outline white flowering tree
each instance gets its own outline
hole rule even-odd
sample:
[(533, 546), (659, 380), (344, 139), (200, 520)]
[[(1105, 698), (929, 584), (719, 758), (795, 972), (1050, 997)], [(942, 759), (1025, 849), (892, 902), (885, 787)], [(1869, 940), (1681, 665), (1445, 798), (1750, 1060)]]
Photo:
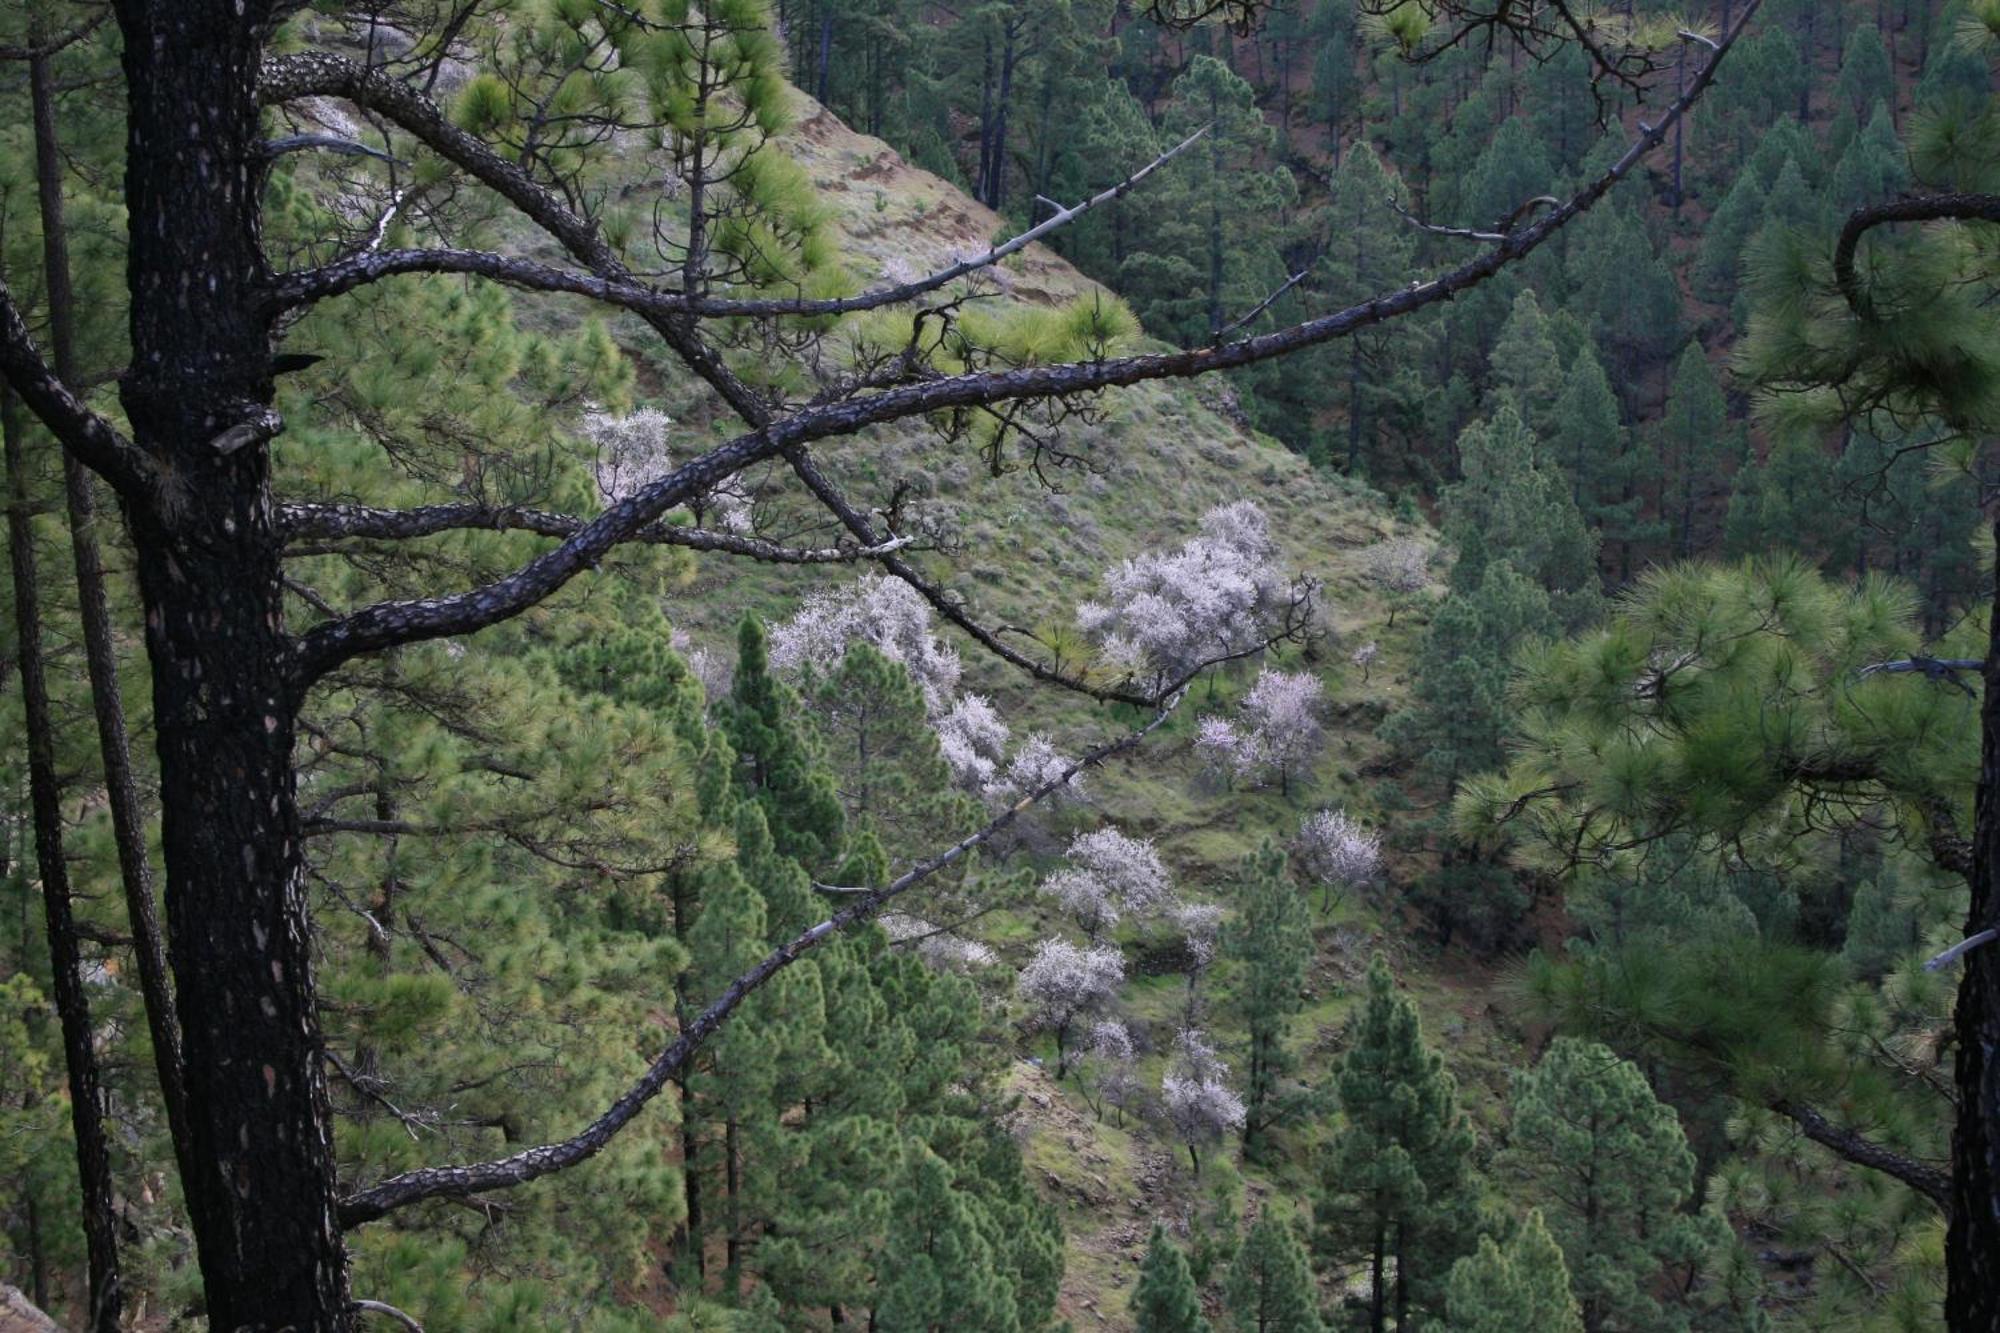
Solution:
[[(1029, 733), (1016, 749), (1003, 770), (984, 786), (983, 793), (992, 805), (999, 807), (1013, 804), (1031, 793), (1040, 791), (1073, 767), (1072, 761), (1059, 750), (1044, 732)], [(1086, 792), (1081, 772), (1072, 772), (1045, 798), (1050, 806), (1081, 800)]]
[(1203, 517), (1198, 534), (1171, 552), (1145, 554), (1125, 561), (1103, 577), (1101, 598), (1083, 604), (1076, 613), (1080, 627), (1097, 642), (1100, 659), (1108, 667), (1155, 688), (1185, 676), (1205, 663), (1248, 655), (1270, 639), (1273, 626), (1299, 624), (1310, 614), (1312, 586), (1307, 580), (1287, 580), (1275, 562), (1278, 554), (1265, 514), (1249, 500), (1212, 509)]
[(1223, 909), (1214, 903), (1186, 903), (1175, 909), (1175, 923), (1183, 936), (1187, 987), (1185, 1007), (1185, 1022), (1191, 1028), (1199, 1015), (1201, 982), (1220, 954)]
[(1114, 1000), (1124, 980), (1124, 962), (1119, 950), (1102, 947), (1080, 947), (1064, 940), (1052, 938), (1042, 941), (1016, 980), (1016, 993), (1028, 1008), (1027, 1023), (1033, 1029), (1052, 1032), (1057, 1044), (1057, 1079), (1067, 1075), (1070, 1053), (1070, 1039), (1080, 1021), (1102, 1014)]
[(1267, 781), (1275, 775), (1283, 793), (1289, 797), (1291, 778), (1317, 754), (1324, 736), (1319, 714), (1323, 692), (1322, 682), (1312, 672), (1283, 672), (1268, 668), (1263, 669), (1232, 720), (1213, 715), (1202, 718), (1195, 746), (1212, 769), (1246, 780)]
[(1370, 547), (1363, 553), (1362, 564), (1367, 581), (1388, 593), (1390, 609), (1389, 627), (1393, 627), (1397, 613), (1412, 603), (1431, 583), (1430, 567), (1433, 554), (1431, 546), (1415, 538), (1404, 537), (1388, 540)]
[(1113, 1019), (1103, 1019), (1092, 1025), (1078, 1061), (1087, 1099), (1092, 1088), (1095, 1094), (1094, 1111), (1101, 1120), (1103, 1105), (1116, 1107), (1122, 1126), (1125, 1111), (1137, 1105), (1141, 1087), (1136, 1070), (1136, 1046), (1126, 1024)]
[(1379, 646), (1376, 641), (1370, 640), (1356, 647), (1350, 658), (1353, 664), (1361, 669), (1363, 684), (1368, 683), (1371, 669), (1379, 655)]
[(1149, 916), (1170, 906), (1173, 894), (1170, 876), (1152, 841), (1130, 837), (1110, 826), (1075, 836), (1064, 855), (1067, 863), (1043, 880), (1043, 891), (1056, 899), (1093, 944), (1124, 916)]
[(1342, 810), (1324, 809), (1303, 816), (1293, 844), (1293, 860), (1309, 883), (1320, 886), (1323, 896), (1323, 911), (1331, 908), (1337, 896), (1372, 885), (1381, 875), (1381, 837)]
[[(775, 669), (795, 676), (808, 673), (824, 678), (836, 671), (852, 645), (864, 642), (904, 668), (920, 691), (944, 759), (960, 786), (998, 808), (1011, 804), (1071, 766), (1070, 761), (1043, 732), (1030, 733), (1008, 754), (1012, 733), (987, 696), (975, 693), (958, 694), (962, 663), (956, 650), (937, 635), (933, 607), (904, 580), (869, 575), (840, 588), (815, 591), (792, 616), (771, 629), (770, 656)], [(1057, 799), (1078, 799), (1082, 793), (1080, 778), (1060, 786)]]
[(794, 615), (771, 629), (770, 660), (779, 671), (798, 673), (809, 669), (823, 677), (832, 673), (853, 643), (865, 642), (904, 667), (923, 694), (928, 712), (934, 719), (951, 711), (962, 669), (957, 651), (935, 634), (932, 609), (916, 591), (899, 579), (870, 575), (841, 588), (819, 590), (809, 595)]
[(1162, 1081), (1163, 1106), (1176, 1133), (1187, 1148), (1194, 1172), (1200, 1172), (1199, 1147), (1216, 1143), (1241, 1128), (1245, 1120), (1245, 1105), (1227, 1084), (1229, 1069), (1199, 1032), (1189, 1028), (1179, 1034)]

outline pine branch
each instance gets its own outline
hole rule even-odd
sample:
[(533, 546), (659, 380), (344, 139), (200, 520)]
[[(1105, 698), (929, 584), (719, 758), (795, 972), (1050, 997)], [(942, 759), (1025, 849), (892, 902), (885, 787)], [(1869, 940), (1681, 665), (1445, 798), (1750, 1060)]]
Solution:
[[(525, 506), (488, 506), (473, 504), (448, 504), (391, 510), (350, 504), (302, 503), (283, 506), (281, 517), (288, 540), (406, 540), (461, 530), (518, 531), (546, 537), (571, 538), (583, 530), (589, 520)], [(741, 534), (656, 522), (641, 529), (627, 540), (634, 543), (673, 545), (695, 550), (735, 555), (767, 563), (802, 564), (850, 563), (879, 559), (913, 544), (912, 538), (895, 537), (867, 546), (792, 547)], [(314, 547), (311, 554), (333, 554), (329, 548)]]
[(1856, 253), (1861, 238), (1875, 227), (1897, 223), (1952, 220), (2000, 223), (2000, 194), (1951, 193), (1907, 198), (1861, 207), (1849, 215), (1837, 242), (1833, 262), (1835, 282), (1854, 315), (1865, 320), (1874, 317), (1871, 301), (1856, 271)]
[(1770, 1109), (1793, 1121), (1807, 1137), (1850, 1162), (1889, 1175), (1928, 1199), (1948, 1216), (1950, 1212), (1950, 1177), (1947, 1172), (1905, 1156), (1857, 1132), (1835, 1124), (1814, 1106), (1785, 1098), (1776, 1098), (1767, 1103)]
[(1079, 774), (1139, 745), (1171, 716), (1181, 697), (1176, 695), (1143, 726), (1088, 753), (1024, 796), (978, 831), (794, 937), (737, 978), (663, 1050), (643, 1074), (603, 1115), (572, 1137), (480, 1164), (426, 1168), (407, 1172), (345, 1197), (339, 1205), (339, 1224), (350, 1229), (426, 1199), (467, 1195), (515, 1187), (575, 1166), (602, 1151), (670, 1081), (708, 1037), (721, 1027), (742, 1003), (793, 962), (853, 925), (871, 918), (888, 903), (960, 861), (1015, 823), (1023, 813), (1065, 786)]
[[(439, 598), (382, 603), (311, 631), (299, 644), (295, 682), (301, 689), (350, 657), (424, 639), (467, 633), (519, 614), (549, 596), (667, 511), (752, 465), (820, 439), (852, 435), (866, 427), (949, 409), (1077, 395), (1159, 379), (1185, 378), (1248, 365), (1328, 342), (1457, 297), (1529, 254), (1625, 179), (1704, 93), (1762, 1), (1749, 0), (1738, 24), (1657, 124), (1650, 125), (1609, 168), (1543, 217), (1446, 274), (1277, 331), (1193, 350), (971, 373), (902, 385), (868, 396), (801, 409), (786, 419), (770, 423), (764, 405), (753, 397), (744, 409), (768, 423), (713, 450), (611, 507), (557, 548), (490, 585)], [(499, 161), (496, 179), (538, 207), (562, 207), (512, 165)], [(471, 137), (447, 124), (438, 131), (443, 142)], [(310, 57), (315, 63), (347, 64), (333, 57)], [(678, 330), (676, 322), (659, 318), (654, 326)], [(584, 238), (608, 255), (592, 230)], [(409, 91), (382, 79), (404, 96)]]
[(960, 279), (993, 267), (1095, 209), (1123, 197), (1202, 138), (1210, 128), (1205, 126), (1116, 184), (1073, 206), (1057, 205), (1054, 215), (978, 255), (964, 259), (910, 281), (845, 298), (718, 298), (656, 288), (636, 282), (620, 282), (487, 251), (444, 248), (420, 248), (360, 254), (317, 268), (279, 276), (272, 299), (287, 311), (339, 295), (366, 284), (401, 274), (472, 274), (531, 290), (583, 295), (642, 314), (704, 318), (769, 317), (820, 317), (865, 311), (908, 302)]
[(154, 487), (154, 469), (151, 461), (104, 418), (87, 408), (42, 358), (5, 281), (0, 276), (0, 374), (64, 448), (84, 462), (123, 495), (136, 499), (149, 498)]

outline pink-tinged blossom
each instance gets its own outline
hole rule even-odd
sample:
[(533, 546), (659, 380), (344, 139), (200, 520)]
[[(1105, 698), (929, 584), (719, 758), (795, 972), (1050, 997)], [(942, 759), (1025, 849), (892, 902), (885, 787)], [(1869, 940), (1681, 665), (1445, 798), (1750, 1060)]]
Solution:
[(1162, 1081), (1162, 1098), (1169, 1120), (1190, 1153), (1190, 1159), (1199, 1171), (1198, 1147), (1219, 1142), (1225, 1135), (1243, 1127), (1246, 1112), (1242, 1100), (1227, 1086), (1228, 1068), (1199, 1033), (1191, 1029), (1180, 1032)]
[(1053, 896), (1093, 942), (1126, 914), (1147, 915), (1162, 909), (1172, 900), (1172, 887), (1168, 873), (1151, 841), (1131, 838), (1114, 828), (1107, 827), (1074, 837), (1066, 853), (1067, 864), (1043, 881), (1043, 891)]
[(1219, 905), (1208, 903), (1191, 903), (1180, 906), (1175, 913), (1175, 922), (1183, 936), (1191, 972), (1198, 974), (1211, 966), (1219, 955), (1220, 939), (1223, 911)]
[(836, 669), (851, 644), (865, 641), (891, 660), (901, 663), (922, 692), (930, 715), (936, 717), (950, 709), (962, 668), (956, 650), (933, 634), (932, 610), (921, 596), (899, 579), (869, 575), (844, 588), (811, 593), (793, 616), (771, 629), (770, 655), (774, 668), (795, 673), (810, 669), (824, 676)]
[(1150, 553), (1125, 561), (1103, 577), (1101, 598), (1082, 604), (1076, 613), (1080, 628), (1097, 640), (1102, 664), (1158, 686), (1180, 678), (1207, 661), (1251, 649), (1265, 638), (1276, 611), (1285, 603), (1286, 582), (1274, 563), (1277, 553), (1264, 513), (1251, 502), (1242, 501), (1208, 511), (1197, 536), (1170, 553)]
[(1351, 662), (1362, 669), (1364, 684), (1368, 679), (1369, 673), (1379, 654), (1379, 646), (1376, 641), (1370, 640), (1357, 647), (1351, 656)]
[(1304, 816), (1292, 848), (1296, 861), (1308, 881), (1321, 887), (1330, 906), (1333, 896), (1373, 884), (1381, 872), (1381, 837), (1340, 810), (1325, 809)]
[(1029, 1026), (1053, 1032), (1057, 1041), (1059, 1079), (1067, 1072), (1070, 1034), (1079, 1019), (1102, 1012), (1112, 1002), (1124, 980), (1123, 958), (1117, 949), (1104, 947), (1080, 947), (1061, 939), (1053, 938), (1042, 941), (1016, 980), (1016, 993), (1028, 1008)]

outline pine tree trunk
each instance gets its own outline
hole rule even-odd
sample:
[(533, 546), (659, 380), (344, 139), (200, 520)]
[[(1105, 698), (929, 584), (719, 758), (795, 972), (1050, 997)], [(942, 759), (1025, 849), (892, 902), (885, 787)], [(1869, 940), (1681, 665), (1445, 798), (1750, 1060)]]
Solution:
[(52, 993), (63, 1041), (88, 1266), (90, 1314), (85, 1327), (96, 1333), (117, 1333), (123, 1308), (108, 1149), (103, 1126), (103, 1100), (65, 862), (50, 702), (47, 691), (28, 492), (23, 455), (25, 424), (12, 390), (0, 389), (0, 421), (8, 486), (8, 543), (14, 591), (18, 659), (27, 742), (31, 813), (52, 974)]
[(191, 1151), (197, 1167), (182, 1178), (213, 1327), (315, 1333), (352, 1327), (315, 994), (292, 759), (296, 703), (267, 450), (256, 440), (225, 452), (210, 442), (268, 413), (270, 332), (261, 297), (268, 273), (259, 238), (260, 123), (254, 88), (270, 6), (251, 0), (126, 0), (119, 7), (129, 102), (126, 195), (130, 227), (131, 363), (120, 392), (138, 446), (173, 484), (131, 509), (154, 690), (171, 957), (181, 1013)]
[[(165, 1112), (180, 1170), (191, 1170), (178, 1024), (156, 909), (152, 872), (131, 753), (102, 561), (95, 530), (96, 503), (92, 476), (78, 460), (65, 451), (63, 465), (72, 552), (92, 700), (114, 838), (133, 941), (133, 949)], [(70, 385), (82, 382), (74, 345), (74, 299), (68, 255), (59, 140), (55, 122), (55, 96), (48, 56), (38, 54), (30, 63), (39, 211), (43, 229), (44, 279), (51, 355), (57, 376)]]
[(1371, 1333), (1385, 1333), (1385, 1259), (1387, 1243), (1386, 1222), (1378, 1210), (1377, 1220), (1371, 1256), (1370, 1323)]
[[(1951, 1220), (1946, 1245), (1947, 1278), (1946, 1325), (1957, 1333), (1995, 1333), (2000, 1330), (2000, 943), (1990, 943), (1967, 952), (1955, 1010), (1956, 1085), (1960, 1110), (1953, 1139)], [(1996, 877), (2000, 877), (2000, 575), (1996, 575), (1995, 604), (1984, 675), (1982, 711), (1982, 760), (1976, 800), (1974, 866), (1965, 932), (1969, 936), (2000, 925), (2000, 892), (1996, 892)]]

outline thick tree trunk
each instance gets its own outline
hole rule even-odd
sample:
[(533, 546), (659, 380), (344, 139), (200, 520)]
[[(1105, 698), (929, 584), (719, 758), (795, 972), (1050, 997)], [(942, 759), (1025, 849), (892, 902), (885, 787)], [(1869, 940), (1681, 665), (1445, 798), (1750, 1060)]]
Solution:
[[(72, 551), (89, 678), (111, 820), (133, 940), (133, 949), (169, 1130), (181, 1171), (190, 1167), (178, 1027), (156, 907), (143, 818), (131, 756), (103, 565), (95, 528), (96, 502), (92, 477), (82, 463), (65, 450), (63, 464)], [(68, 251), (54, 85), (48, 56), (39, 54), (30, 63), (38, 199), (43, 231), (44, 277), (51, 351), (57, 376), (70, 385), (82, 382), (74, 344), (74, 302)]]
[[(2000, 944), (1989, 944), (1966, 952), (1955, 1012), (1956, 1085), (1960, 1110), (1953, 1140), (1951, 1217), (1946, 1252), (1948, 1286), (1945, 1323), (1956, 1333), (1995, 1333), (2000, 1330)], [(1984, 678), (1982, 713), (1982, 760), (1976, 800), (1975, 849), (1970, 905), (1965, 926), (1967, 937), (2000, 925), (2000, 892), (1996, 892), (1996, 876), (2000, 876), (2000, 575), (1996, 575), (1995, 601)]]
[(259, 235), (260, 126), (254, 91), (269, 5), (249, 0), (125, 0), (118, 6), (129, 100), (126, 190), (129, 220), (132, 360), (121, 394), (138, 445), (157, 462), (157, 491), (130, 513), (144, 599), (160, 771), (170, 950), (180, 1005), (190, 1141), (197, 1168), (182, 1178), (213, 1327), (232, 1330), (344, 1330), (351, 1327), (345, 1256), (335, 1217), (336, 1181), (315, 1000), (292, 764), (295, 701), (280, 579), (281, 545), (269, 483), (269, 329), (261, 294), (268, 278)]
[(43, 658), (35, 557), (23, 452), (24, 420), (12, 391), (0, 389), (0, 425), (7, 478), (9, 555), (14, 589), (17, 643), (27, 741), (31, 812), (51, 967), (51, 988), (63, 1041), (88, 1266), (90, 1311), (84, 1327), (99, 1333), (118, 1333), (122, 1308), (122, 1290), (115, 1234), (111, 1176), (93, 1031), (83, 977), (64, 854), (51, 713)]

